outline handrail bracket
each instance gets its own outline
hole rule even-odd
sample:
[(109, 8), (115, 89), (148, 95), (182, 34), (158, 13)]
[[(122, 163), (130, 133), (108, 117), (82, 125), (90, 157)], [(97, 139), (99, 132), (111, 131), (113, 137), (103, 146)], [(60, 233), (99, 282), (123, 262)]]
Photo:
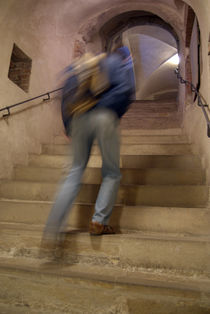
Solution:
[(0, 111), (0, 112), (5, 110), (9, 111), (1, 117), (5, 118), (3, 117), (9, 117), (11, 114), (10, 109), (25, 103), (28, 102), (32, 101), (39, 98), (43, 97), (47, 95), (47, 98), (44, 98), (43, 101), (46, 101), (51, 99), (50, 94), (53, 93), (60, 91), (64, 88), (62, 87), (57, 89), (56, 89), (40, 95), (26, 100), (25, 101), (19, 102), (15, 104), (1, 108)]
[(4, 109), (8, 111), (9, 112), (5, 114), (4, 113), (3, 118), (9, 117), (11, 114), (10, 109), (11, 108), (7, 107)]
[(48, 98), (44, 98), (43, 101), (46, 101), (52, 99), (50, 97), (50, 93), (45, 94), (49, 97)]

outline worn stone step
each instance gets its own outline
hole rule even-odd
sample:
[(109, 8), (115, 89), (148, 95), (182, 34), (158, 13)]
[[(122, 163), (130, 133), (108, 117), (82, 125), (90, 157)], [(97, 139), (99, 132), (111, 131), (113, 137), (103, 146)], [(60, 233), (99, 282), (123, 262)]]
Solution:
[(162, 117), (158, 116), (153, 116), (149, 115), (145, 116), (142, 116), (137, 113), (138, 117), (138, 119), (136, 119), (136, 115), (133, 116), (133, 118), (130, 114), (127, 116), (125, 115), (122, 119), (121, 124), (121, 128), (124, 129), (131, 129), (129, 130), (135, 129), (139, 127), (142, 129), (150, 130), (151, 129), (164, 129), (177, 128), (181, 127), (182, 123), (182, 119), (181, 118), (180, 113), (175, 113), (163, 116)]
[(209, 301), (209, 281), (190, 279), (180, 278), (173, 278), (173, 276), (159, 276), (156, 274), (149, 274), (113, 268), (96, 266), (92, 267), (87, 265), (66, 265), (49, 263), (27, 262), (23, 259), (17, 258), (12, 260), (4, 258), (0, 263), (0, 279), (1, 281), (0, 292), (5, 297), (1, 299), (0, 306), (1, 313), (10, 314), (17, 314), (40, 313), (49, 314), (53, 313), (57, 314), (64, 313), (85, 313), (89, 314), (96, 313), (107, 313), (158, 314), (205, 314), (209, 313), (210, 306)]
[[(123, 155), (177, 155), (181, 155), (188, 154), (192, 153), (192, 149), (190, 144), (176, 144), (173, 143), (169, 144), (123, 144), (121, 145), (120, 154)], [(47, 154), (64, 155), (71, 154), (72, 152), (71, 146), (66, 144), (43, 144), (42, 147), (42, 152), (43, 154)], [(91, 152), (92, 155), (98, 155), (100, 152), (99, 148), (97, 145), (93, 145)]]
[[(210, 235), (210, 210), (207, 208), (194, 208), (172, 207), (131, 206), (124, 206), (116, 205), (113, 210), (110, 223), (116, 230), (134, 230), (158, 232), (173, 233), (191, 234)], [(41, 201), (13, 200), (0, 200), (0, 222), (37, 224), (45, 224), (49, 213), (52, 206), (52, 202)], [(69, 227), (85, 230), (88, 230), (93, 213), (94, 208), (94, 204), (88, 204), (78, 203), (73, 205), (69, 216), (68, 223)]]
[(153, 108), (149, 108), (151, 109), (147, 110), (148, 108), (142, 110), (141, 108), (138, 108), (135, 110), (135, 116), (133, 112), (129, 110), (123, 118), (127, 119), (131, 118), (131, 119), (137, 116), (140, 118), (138, 119), (151, 118), (149, 119), (153, 118), (154, 120), (158, 118), (172, 118), (179, 117), (180, 113), (176, 110), (172, 110), (168, 111), (164, 110), (157, 110), (157, 106), (155, 109), (155, 107)]
[(135, 108), (130, 110), (125, 114), (121, 120), (121, 121), (120, 125), (122, 129), (139, 129), (137, 128), (150, 130), (153, 129), (155, 130), (160, 129), (160, 130), (167, 129), (177, 129), (181, 128), (182, 124), (182, 118), (180, 112), (176, 111), (167, 110), (163, 110), (161, 113), (158, 107), (157, 106), (153, 106), (153, 108), (149, 108), (150, 112), (147, 110), (148, 108), (146, 104), (146, 110), (143, 110), (139, 109), (139, 106)]
[[(121, 138), (121, 144), (172, 144), (170, 143), (179, 144), (187, 144), (189, 143), (188, 139), (186, 135), (123, 135)], [(71, 144), (71, 140), (70, 140), (63, 136), (56, 136), (54, 140), (54, 144)]]
[(162, 136), (168, 135), (166, 136), (180, 135), (184, 135), (184, 132), (182, 128), (177, 128), (159, 129), (143, 129), (139, 128), (137, 129), (122, 129), (120, 132), (122, 137), (123, 136), (130, 136), (132, 135), (137, 136), (150, 135), (159, 136), (164, 135)]
[[(171, 155), (137, 155), (131, 156), (133, 155), (120, 156), (120, 163), (121, 167), (126, 168), (170, 168), (189, 169), (193, 169), (197, 168), (201, 169), (201, 163), (199, 157), (195, 155), (191, 155), (179, 155), (175, 156)], [(52, 167), (57, 168), (61, 167), (63, 168), (67, 167), (68, 168), (70, 164), (71, 166), (72, 160), (71, 156), (57, 155), (39, 154), (41, 155), (35, 154), (29, 154), (29, 165), (37, 166), (42, 167)], [(101, 167), (102, 163), (100, 155), (92, 155), (88, 163), (88, 167)]]
[[(119, 234), (98, 237), (90, 236), (89, 233), (74, 230), (64, 233), (64, 241), (59, 253), (63, 261), (67, 263), (75, 262), (86, 263), (94, 265), (114, 265), (124, 268), (128, 267), (151, 269), (156, 269), (176, 270), (179, 274), (184, 273), (190, 275), (194, 272), (208, 276), (210, 275), (210, 266), (209, 262), (210, 254), (210, 236), (190, 236), (170, 235), (161, 233), (141, 232), (127, 232)], [(43, 229), (36, 225), (12, 224), (1, 224), (1, 234), (0, 257), (10, 257), (16, 256), (32, 258), (39, 258), (40, 245)]]
[(194, 207), (205, 206), (208, 200), (208, 193), (209, 195), (208, 187), (203, 185), (192, 186), (188, 185), (173, 185), (175, 186), (169, 185), (166, 186), (162, 185), (134, 186), (126, 186), (125, 204), (130, 205), (140, 205), (163, 206), (173, 206)]
[[(162, 206), (195, 207), (204, 206), (208, 200), (208, 187), (204, 185), (198, 185), (194, 186), (190, 185), (141, 185), (121, 185), (118, 194), (117, 203), (129, 205), (141, 205)], [(51, 200), (55, 197), (55, 193), (58, 186), (54, 183), (18, 181), (7, 181), (0, 184), (0, 197), (11, 199), (40, 200)], [(77, 198), (77, 202), (90, 203), (95, 202), (100, 185), (94, 184), (84, 184), (83, 183)]]
[(163, 112), (167, 113), (169, 112), (173, 112), (177, 111), (177, 108), (178, 106), (175, 100), (159, 100), (155, 99), (157, 100), (137, 100), (131, 104), (130, 108), (129, 109), (126, 113), (127, 114), (133, 110), (141, 110), (143, 113), (150, 112), (152, 116), (153, 112)]
[[(165, 168), (167, 169), (155, 168), (149, 169), (121, 169), (122, 176), (121, 183), (124, 184), (155, 184), (159, 185), (166, 184), (180, 184), (178, 185), (187, 184), (193, 185), (196, 184), (201, 184), (205, 182), (205, 174), (203, 170), (197, 169), (193, 170), (175, 169)], [(52, 182), (60, 180), (62, 176), (64, 176), (69, 173), (69, 170), (50, 168), (26, 166), (19, 166), (14, 169), (14, 176), (13, 176), (15, 180), (20, 180)], [(101, 181), (101, 168), (86, 168), (83, 178), (82, 183), (90, 183), (99, 184)]]
[[(186, 136), (182, 128), (175, 128), (169, 129), (171, 128), (167, 129), (122, 129), (120, 130), (121, 138), (122, 139), (127, 136), (136, 136), (134, 137), (142, 136), (140, 137), (147, 136), (153, 136), (161, 138), (163, 136), (173, 136), (182, 137), (186, 138)], [(56, 135), (54, 138), (54, 144), (68, 144), (70, 141), (71, 143), (71, 137), (70, 139), (64, 134), (59, 134), (61, 135)]]

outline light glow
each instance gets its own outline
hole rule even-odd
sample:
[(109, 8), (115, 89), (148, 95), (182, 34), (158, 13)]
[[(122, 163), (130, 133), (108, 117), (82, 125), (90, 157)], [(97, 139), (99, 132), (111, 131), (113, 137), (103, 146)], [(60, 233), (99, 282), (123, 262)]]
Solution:
[(176, 54), (174, 55), (170, 58), (167, 60), (167, 62), (174, 65), (178, 65), (180, 60), (179, 57), (179, 56), (180, 55)]

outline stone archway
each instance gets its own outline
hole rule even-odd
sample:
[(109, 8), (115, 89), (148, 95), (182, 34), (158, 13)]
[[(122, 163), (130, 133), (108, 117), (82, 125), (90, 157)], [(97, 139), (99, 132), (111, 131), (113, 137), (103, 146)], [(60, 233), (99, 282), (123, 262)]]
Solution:
[(175, 39), (177, 43), (177, 46), (179, 46), (179, 39), (175, 31), (171, 25), (158, 16), (150, 12), (144, 11), (140, 11), (134, 10), (136, 11), (131, 11), (125, 12), (116, 16), (112, 18), (104, 24), (101, 28), (99, 32), (101, 37), (103, 50), (108, 51), (110, 50), (110, 46), (116, 41), (120, 42), (122, 39), (122, 33), (127, 30), (134, 27), (142, 25), (155, 25), (164, 29), (171, 33), (171, 34)]
[[(178, 81), (174, 74), (174, 72), (176, 65), (167, 61), (178, 52), (179, 46), (179, 40), (177, 35), (172, 26), (164, 21), (163, 19), (152, 13), (144, 11), (128, 11), (114, 17), (107, 22), (101, 27), (100, 32), (103, 50), (110, 51), (119, 46), (126, 44), (130, 48), (134, 61), (134, 66), (136, 81), (136, 100), (158, 100), (168, 98), (176, 100), (178, 92)], [(127, 40), (123, 39), (123, 38), (126, 33)]]
[[(172, 11), (169, 5), (163, 15), (163, 10), (158, 15), (158, 8), (147, 10), (145, 5), (145, 10), (139, 5), (140, 10), (137, 10), (137, 2), (134, 7), (131, 3), (130, 10), (120, 7), (118, 11), (116, 7), (111, 8), (103, 13), (99, 13), (98, 15), (87, 21), (83, 24), (78, 33), (75, 43), (74, 55), (76, 56), (82, 52), (88, 51), (99, 52), (109, 50), (113, 43), (117, 44), (122, 42), (122, 34), (129, 29), (145, 25), (152, 25), (160, 28), (169, 33), (174, 39), (181, 57), (180, 72), (185, 78), (186, 68), (186, 49), (185, 36), (186, 28), (185, 30), (186, 17), (183, 18), (184, 14), (177, 14), (176, 18), (172, 15)], [(177, 82), (178, 85), (177, 90), (177, 111), (181, 116), (183, 113), (183, 108), (185, 105), (185, 87)], [(189, 6), (183, 1), (177, 0), (173, 3), (177, 10), (183, 10)], [(176, 79), (175, 74), (173, 79)], [(157, 81), (156, 77), (153, 79)]]

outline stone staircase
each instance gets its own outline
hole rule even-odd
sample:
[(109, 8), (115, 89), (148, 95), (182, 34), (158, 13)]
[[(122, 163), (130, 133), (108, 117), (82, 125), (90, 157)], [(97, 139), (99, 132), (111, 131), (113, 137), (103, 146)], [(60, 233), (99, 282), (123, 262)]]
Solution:
[(182, 119), (181, 114), (182, 113), (178, 110), (178, 106), (176, 101), (172, 99), (166, 100), (156, 100), (152, 101), (150, 100), (146, 101), (137, 100), (131, 105), (129, 109), (123, 117), (121, 123), (122, 127), (126, 129), (138, 129), (138, 128), (150, 130), (151, 129), (157, 129), (162, 130), (160, 129), (179, 128)]
[(210, 212), (208, 206), (208, 188), (205, 183), (205, 173), (202, 168), (199, 157), (193, 154), (193, 147), (180, 129), (158, 130), (122, 130), (121, 158), (122, 180), (116, 203), (110, 223), (119, 231), (116, 235), (89, 237), (88, 228), (101, 178), (100, 170), (101, 160), (97, 145), (95, 145), (83, 179), (81, 190), (70, 214), (68, 231), (65, 236), (65, 243), (59, 260), (53, 260), (39, 256), (39, 249), (42, 232), (58, 186), (71, 165), (71, 147), (63, 136), (55, 137), (54, 144), (44, 144), (40, 155), (30, 154), (27, 166), (15, 166), (13, 180), (0, 182), (0, 219), (1, 223), (0, 262), (0, 313), (102, 313), (163, 314), (210, 313)]

